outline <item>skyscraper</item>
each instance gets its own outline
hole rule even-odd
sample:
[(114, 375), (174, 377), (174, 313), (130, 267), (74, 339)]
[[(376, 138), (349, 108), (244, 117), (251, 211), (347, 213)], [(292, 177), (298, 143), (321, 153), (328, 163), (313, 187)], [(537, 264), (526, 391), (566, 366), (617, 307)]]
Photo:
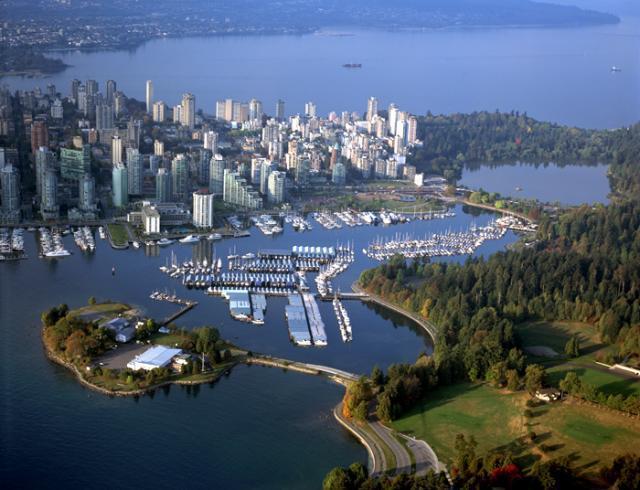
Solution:
[(128, 174), (128, 194), (131, 195), (139, 196), (143, 194), (143, 176), (144, 158), (137, 149), (131, 148), (127, 148), (127, 165), (126, 163)]
[(100, 131), (114, 128), (114, 111), (112, 105), (108, 104), (100, 104), (96, 106), (96, 130)]
[(118, 117), (124, 112), (126, 105), (126, 99), (124, 95), (121, 91), (117, 91), (114, 95), (114, 109), (116, 117)]
[(172, 166), (171, 170), (172, 176), (172, 186), (173, 200), (181, 202), (185, 202), (187, 198), (189, 177), (188, 176), (188, 162), (186, 156), (183, 154), (178, 154), (172, 161)]
[(285, 172), (278, 171), (274, 171), (269, 174), (268, 181), (268, 185), (267, 198), (268, 202), (274, 204), (278, 204), (284, 202), (285, 194), (285, 188), (286, 176)]
[(86, 173), (90, 172), (91, 154), (90, 145), (83, 145), (82, 149), (78, 150), (63, 148), (60, 155), (61, 162), (61, 178), (68, 180), (77, 181)]
[(42, 186), (44, 179), (47, 170), (55, 168), (55, 154), (45, 147), (40, 147), (37, 151), (35, 155), (36, 177), (36, 193), (38, 196), (42, 196)]
[(40, 207), (41, 214), (44, 219), (55, 219), (59, 217), (58, 192), (58, 180), (57, 175), (54, 169), (48, 169), (46, 172), (43, 180)]
[(94, 96), (98, 94), (99, 90), (99, 85), (97, 81), (95, 80), (87, 80), (85, 84), (86, 89), (86, 93), (91, 96)]
[(128, 176), (126, 167), (120, 163), (113, 166), (112, 173), (112, 193), (113, 205), (116, 207), (125, 207), (128, 203)]
[(19, 213), (21, 201), (20, 197), (19, 174), (18, 169), (10, 164), (0, 170), (0, 179), (2, 194), (2, 210), (7, 213)]
[(263, 207), (263, 201), (259, 195), (246, 181), (239, 172), (234, 172), (228, 169), (224, 169), (223, 201), (243, 208), (252, 209), (259, 209)]
[(106, 85), (106, 92), (105, 96), (106, 100), (107, 103), (113, 105), (115, 101), (115, 94), (117, 90), (117, 85), (115, 81), (113, 80), (107, 80)]
[(417, 141), (417, 118), (414, 116), (410, 116), (407, 121), (407, 144), (412, 145)]
[(209, 150), (215, 154), (218, 148), (218, 133), (214, 131), (206, 131), (203, 136), (204, 142), (204, 148)]
[(36, 153), (37, 150), (41, 147), (48, 147), (49, 143), (49, 137), (47, 124), (41, 120), (37, 120), (32, 123), (31, 128), (31, 143), (32, 153)]
[(154, 140), (154, 155), (156, 155), (162, 157), (164, 154), (164, 143), (160, 140)]
[(153, 101), (153, 83), (151, 80), (147, 80), (146, 83), (146, 109), (147, 113), (151, 113), (152, 109)]
[(210, 179), (210, 161), (213, 155), (212, 151), (208, 149), (204, 148), (200, 150), (198, 166), (197, 170), (198, 174), (198, 184), (202, 186), (206, 186), (208, 187)]
[(344, 185), (346, 182), (346, 167), (342, 162), (338, 161), (333, 167), (332, 176), (332, 182), (337, 185)]
[(224, 100), (218, 100), (217, 102), (216, 100), (216, 105), (215, 109), (216, 119), (220, 120), (224, 120), (225, 119), (225, 115), (226, 103)]
[(305, 158), (301, 158), (296, 166), (295, 173), (295, 179), (296, 183), (300, 186), (304, 186), (308, 185), (309, 181), (310, 167), (311, 167), (309, 159)]
[(181, 121), (182, 125), (186, 126), (191, 129), (195, 128), (195, 97), (192, 93), (187, 93), (183, 95), (182, 104), (182, 115)]
[(127, 146), (134, 148), (139, 148), (140, 139), (141, 133), (141, 120), (135, 120), (131, 118), (127, 124)]
[(378, 100), (374, 97), (370, 97), (368, 100), (367, 108), (366, 121), (370, 121), (377, 115), (378, 111)]
[(193, 225), (199, 228), (210, 228), (213, 226), (214, 204), (214, 194), (209, 192), (206, 190), (200, 190), (193, 193)]
[(305, 104), (305, 115), (309, 118), (316, 117), (317, 115), (317, 108), (315, 103), (313, 102), (308, 102), (306, 103)]
[(162, 101), (158, 101), (153, 104), (153, 112), (152, 116), (154, 122), (163, 123), (166, 119), (166, 104)]
[(70, 98), (71, 98), (73, 103), (77, 105), (78, 99), (78, 94), (79, 88), (81, 84), (80, 80), (76, 79), (73, 79), (71, 83)]
[(219, 154), (214, 154), (210, 161), (210, 172), (209, 191), (217, 195), (222, 195), (223, 191), (224, 181), (224, 172), (226, 165), (224, 158)]
[(172, 179), (171, 172), (164, 168), (160, 168), (156, 175), (156, 200), (161, 203), (170, 202), (172, 198), (172, 189), (171, 191)]
[(261, 120), (263, 115), (263, 105), (261, 101), (256, 99), (252, 99), (249, 103), (249, 120)]
[(95, 199), (95, 179), (89, 174), (85, 174), (82, 178), (79, 183), (79, 209), (86, 212), (90, 212), (96, 210)]
[(278, 99), (276, 106), (275, 118), (279, 121), (283, 121), (285, 118), (285, 103), (282, 99)]
[(112, 154), (112, 165), (122, 164), (122, 141), (119, 135), (112, 136), (112, 146), (111, 150)]
[(270, 174), (277, 168), (274, 163), (266, 159), (262, 159), (261, 163), (260, 176), (260, 192), (263, 196), (268, 194), (268, 182)]

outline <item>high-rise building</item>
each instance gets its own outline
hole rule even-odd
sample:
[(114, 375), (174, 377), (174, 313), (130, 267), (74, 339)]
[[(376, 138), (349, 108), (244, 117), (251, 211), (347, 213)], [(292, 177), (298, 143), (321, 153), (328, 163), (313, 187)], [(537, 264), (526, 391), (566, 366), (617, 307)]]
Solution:
[(171, 173), (168, 169), (161, 168), (157, 170), (156, 179), (156, 200), (161, 203), (171, 202), (172, 198), (172, 189), (171, 191), (172, 179)]
[(186, 126), (191, 129), (195, 128), (195, 113), (196, 109), (195, 102), (195, 96), (189, 93), (183, 94), (182, 104), (182, 108), (181, 121), (182, 125)]
[(44, 219), (55, 219), (59, 217), (58, 192), (58, 180), (56, 172), (54, 169), (48, 169), (45, 174), (42, 185), (42, 192), (40, 206), (41, 213)]
[(182, 124), (183, 119), (182, 114), (182, 105), (179, 104), (173, 107), (173, 123), (180, 124)]
[(414, 116), (410, 116), (407, 121), (407, 143), (412, 146), (417, 140), (417, 118)]
[(36, 182), (36, 193), (38, 196), (42, 196), (42, 187), (47, 170), (55, 168), (55, 162), (56, 158), (54, 153), (45, 147), (40, 147), (35, 154)]
[(164, 154), (164, 142), (160, 140), (154, 140), (154, 155), (156, 155), (162, 157)]
[(250, 178), (251, 184), (255, 185), (260, 186), (262, 165), (264, 158), (252, 158), (251, 163)]
[(19, 217), (20, 206), (21, 204), (19, 178), (19, 173), (17, 168), (10, 164), (5, 166), (0, 171), (0, 178), (2, 202), (2, 212), (9, 214), (15, 214)]
[(108, 104), (100, 104), (96, 106), (96, 130), (100, 131), (103, 130), (109, 130), (114, 128), (114, 111), (112, 105)]
[(115, 94), (117, 90), (117, 86), (116, 81), (112, 80), (107, 80), (106, 85), (106, 90), (105, 88), (106, 94), (105, 93), (106, 102), (109, 104), (113, 105), (115, 101)]
[(296, 166), (295, 171), (295, 182), (300, 186), (304, 186), (308, 185), (309, 181), (310, 172), (311, 164), (309, 158), (301, 158)]
[(212, 151), (208, 149), (204, 148), (200, 150), (198, 166), (197, 170), (198, 184), (202, 186), (208, 186), (210, 181), (210, 161), (213, 155)]
[(261, 120), (263, 116), (263, 105), (261, 101), (256, 99), (252, 99), (249, 103), (249, 120)]
[(147, 80), (146, 83), (146, 109), (147, 113), (151, 113), (152, 111), (153, 99), (153, 83), (151, 80)]
[(158, 101), (153, 104), (153, 112), (152, 116), (154, 122), (160, 123), (164, 123), (166, 119), (166, 104), (162, 101)]
[(56, 98), (53, 102), (51, 106), (51, 117), (58, 122), (62, 121), (64, 116), (64, 111), (62, 101), (58, 98)]
[(338, 161), (333, 167), (332, 176), (332, 182), (337, 185), (345, 185), (346, 181), (346, 167), (342, 162)]
[(121, 91), (117, 91), (114, 95), (114, 106), (115, 116), (118, 117), (125, 111), (126, 105), (126, 98)]
[(150, 155), (149, 158), (149, 168), (150, 172), (154, 175), (156, 174), (161, 165), (163, 160), (161, 156), (155, 155)]
[(396, 131), (396, 126), (398, 118), (399, 108), (393, 103), (388, 106), (388, 117), (389, 133), (395, 137)]
[(234, 112), (234, 107), (238, 104), (231, 99), (226, 99), (225, 101), (224, 118), (227, 122), (231, 122), (233, 120)]
[(128, 194), (131, 195), (139, 196), (143, 194), (143, 180), (144, 160), (144, 156), (140, 153), (138, 149), (131, 148), (127, 148), (126, 154), (127, 158), (127, 163), (126, 163), (128, 174)]
[(95, 179), (89, 174), (85, 174), (79, 182), (79, 209), (85, 212), (90, 212), (95, 211), (96, 207), (95, 200)]
[(79, 88), (81, 84), (80, 80), (74, 78), (71, 82), (71, 86), (70, 97), (72, 102), (77, 106), (78, 100), (78, 96)]
[(257, 192), (253, 190), (239, 172), (234, 172), (229, 169), (224, 169), (223, 201), (242, 208), (251, 209), (261, 209), (263, 205), (263, 201)]
[(285, 193), (286, 173), (279, 171), (274, 171), (269, 174), (268, 181), (267, 199), (269, 203), (276, 204), (284, 202), (285, 197)]
[(134, 148), (139, 148), (140, 138), (142, 130), (141, 129), (141, 121), (139, 120), (130, 119), (127, 124), (127, 146)]
[(85, 115), (87, 114), (87, 94), (85, 85), (80, 85), (77, 90), (77, 97), (76, 102), (78, 110)]
[(313, 102), (308, 102), (306, 103), (305, 104), (305, 116), (309, 118), (312, 118), (317, 116), (317, 108), (315, 103)]
[(200, 190), (193, 193), (193, 224), (198, 228), (209, 228), (213, 227), (214, 205), (214, 194), (209, 192), (206, 190)]
[(276, 104), (275, 118), (279, 121), (283, 121), (285, 118), (285, 103), (283, 100), (279, 99), (278, 100)]
[(99, 85), (97, 81), (95, 80), (87, 80), (85, 84), (86, 89), (86, 93), (91, 96), (94, 96), (98, 94), (99, 90)]
[(217, 102), (216, 100), (216, 105), (215, 109), (216, 119), (221, 120), (225, 120), (225, 116), (226, 102), (223, 100), (218, 100)]
[(226, 163), (222, 155), (216, 153), (210, 160), (210, 172), (209, 191), (217, 195), (222, 195), (224, 186), (224, 172), (226, 167)]
[(178, 154), (172, 161), (172, 166), (171, 170), (172, 176), (172, 191), (174, 200), (180, 202), (185, 202), (187, 198), (189, 178), (188, 171), (188, 160), (184, 154)]
[(374, 97), (370, 97), (368, 100), (367, 108), (366, 121), (370, 121), (377, 115), (378, 111), (378, 100)]
[(77, 181), (86, 173), (90, 172), (91, 158), (91, 151), (89, 145), (83, 145), (82, 148), (77, 150), (65, 148), (61, 149), (60, 160), (61, 178), (68, 180)]
[(31, 128), (31, 143), (32, 153), (36, 153), (37, 150), (41, 147), (48, 147), (49, 143), (49, 139), (48, 128), (46, 122), (41, 120), (37, 120), (32, 123)]
[(203, 136), (204, 142), (204, 148), (209, 150), (215, 154), (218, 148), (218, 133), (214, 131), (206, 131)]
[(124, 207), (128, 205), (128, 173), (126, 167), (120, 163), (113, 166), (112, 173), (112, 193), (113, 205), (116, 207)]
[(266, 159), (262, 159), (260, 173), (260, 192), (263, 196), (268, 194), (268, 180), (271, 173), (276, 169), (276, 165), (272, 162)]
[(113, 165), (122, 164), (122, 157), (123, 149), (122, 140), (119, 135), (115, 135), (112, 137), (111, 156), (112, 156), (111, 160)]

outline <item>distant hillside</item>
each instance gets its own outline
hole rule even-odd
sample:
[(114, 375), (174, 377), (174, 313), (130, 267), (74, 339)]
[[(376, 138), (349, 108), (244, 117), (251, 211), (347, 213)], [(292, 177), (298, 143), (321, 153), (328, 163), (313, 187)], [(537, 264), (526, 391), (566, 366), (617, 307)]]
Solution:
[(229, 24), (270, 28), (284, 28), (305, 30), (336, 26), (399, 28), (427, 28), (522, 25), (573, 26), (615, 23), (620, 20), (613, 15), (572, 6), (533, 2), (529, 0), (275, 0), (70, 0), (65, 5), (56, 0), (0, 0), (0, 9), (7, 18), (16, 19), (54, 17), (84, 18), (109, 17), (143, 18), (148, 22), (161, 22), (165, 19), (170, 22), (182, 21), (188, 23), (199, 18), (216, 18)]

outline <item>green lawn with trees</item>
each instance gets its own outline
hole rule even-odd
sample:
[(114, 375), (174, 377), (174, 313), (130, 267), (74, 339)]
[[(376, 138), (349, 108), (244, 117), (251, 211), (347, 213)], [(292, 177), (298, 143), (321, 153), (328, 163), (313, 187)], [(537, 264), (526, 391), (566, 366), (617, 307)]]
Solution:
[(128, 244), (129, 237), (126, 229), (125, 225), (117, 223), (111, 223), (107, 225), (109, 232), (112, 241), (115, 246), (123, 246)]

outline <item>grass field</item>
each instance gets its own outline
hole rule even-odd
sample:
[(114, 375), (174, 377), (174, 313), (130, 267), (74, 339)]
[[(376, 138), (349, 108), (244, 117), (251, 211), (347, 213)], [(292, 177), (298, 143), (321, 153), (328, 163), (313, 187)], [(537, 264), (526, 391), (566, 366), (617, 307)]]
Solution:
[[(572, 401), (541, 405), (533, 409), (531, 418), (524, 417), (525, 403), (528, 397), (525, 392), (509, 393), (483, 385), (460, 384), (438, 389), (428, 395), (421, 405), (392, 424), (395, 429), (425, 440), (429, 443), (443, 462), (449, 463), (454, 455), (453, 447), (456, 434), (473, 435), (477, 441), (479, 455), (492, 450), (511, 451), (515, 462), (524, 468), (529, 468), (537, 459), (549, 459), (561, 456), (568, 456), (579, 471), (594, 476), (600, 466), (609, 463), (617, 455), (634, 450), (640, 438), (640, 421), (626, 417), (619, 413)], [(536, 434), (535, 443), (531, 442), (528, 437), (530, 430)]]
[(128, 234), (126, 230), (124, 225), (111, 223), (107, 225), (108, 227), (111, 238), (114, 245), (119, 246), (126, 245), (128, 242)]
[(100, 318), (114, 316), (130, 309), (130, 306), (123, 303), (100, 303), (93, 305), (89, 305), (71, 310), (69, 316), (81, 317), (87, 320), (91, 320)]
[[(616, 394), (620, 393), (626, 396), (633, 394), (640, 395), (640, 380), (626, 377), (605, 370), (594, 363), (596, 353), (605, 350), (607, 346), (599, 342), (596, 328), (592, 325), (576, 322), (544, 322), (540, 321), (517, 325), (516, 330), (521, 340), (523, 347), (540, 346), (550, 347), (561, 356), (552, 359), (540, 357), (529, 356), (529, 361), (541, 364), (546, 368), (548, 375), (548, 382), (556, 387), (569, 371), (575, 371), (583, 382), (590, 384), (607, 394)], [(578, 334), (580, 339), (581, 356), (574, 359), (569, 359), (564, 356), (564, 347), (566, 343), (574, 334)]]
[(523, 394), (502, 394), (498, 391), (485, 385), (458, 384), (441, 388), (428, 396), (420, 405), (400, 419), (393, 423), (394, 428), (399, 431), (423, 439), (428, 442), (443, 461), (449, 461), (454, 454), (453, 445), (455, 436), (459, 433), (476, 435), (481, 453), (513, 444), (516, 439), (525, 434), (520, 405), (524, 406)]

